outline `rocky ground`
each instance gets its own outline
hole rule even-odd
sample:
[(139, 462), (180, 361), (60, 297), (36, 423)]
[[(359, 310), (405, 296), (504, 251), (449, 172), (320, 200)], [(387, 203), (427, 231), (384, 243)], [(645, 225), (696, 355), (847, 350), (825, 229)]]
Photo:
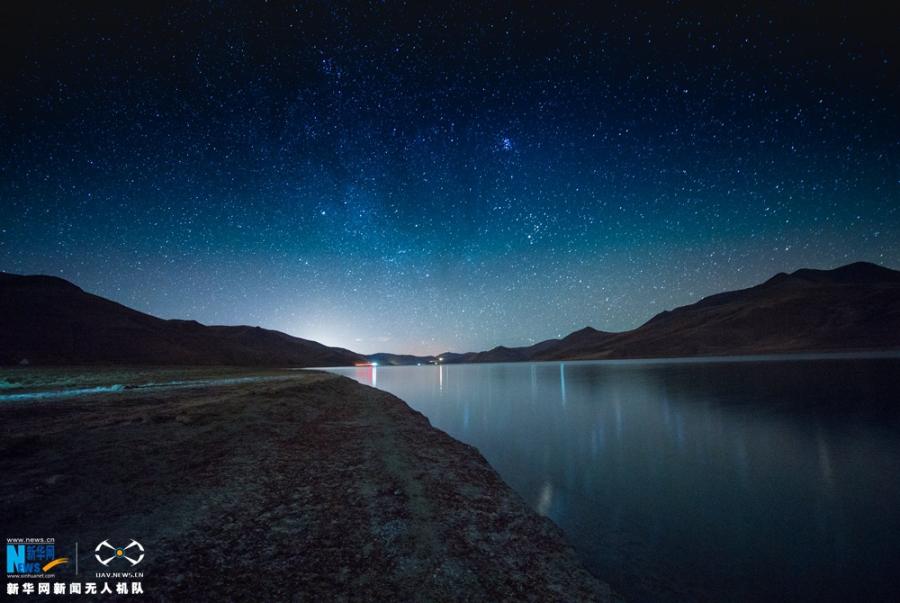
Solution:
[[(102, 569), (93, 558), (93, 546), (104, 540), (124, 544), (136, 538), (145, 548), (143, 587), (148, 600), (286, 601), (291, 600), (465, 600), (598, 601), (617, 600), (608, 587), (586, 572), (554, 523), (532, 512), (474, 449), (431, 427), (424, 417), (393, 396), (329, 373), (301, 372), (290, 378), (227, 385), (131, 391), (90, 397), (0, 404), (0, 510), (0, 537), (55, 537), (62, 551), (78, 540), (80, 580)], [(58, 574), (72, 580), (71, 567)]]

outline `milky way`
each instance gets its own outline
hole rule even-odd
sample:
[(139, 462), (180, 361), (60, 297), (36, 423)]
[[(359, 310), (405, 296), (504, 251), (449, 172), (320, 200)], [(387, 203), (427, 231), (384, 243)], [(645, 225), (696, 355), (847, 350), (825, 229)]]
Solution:
[(845, 14), (806, 3), (757, 8), (712, 8), (690, 3), (526, 6), (522, 3), (483, 3), (260, 4), (175, 2), (166, 10), (133, 4), (3, 7), (0, 176), (0, 271), (58, 274), (91, 291), (153, 314), (221, 324), (257, 324), (357, 350), (433, 353), (525, 344), (590, 325), (607, 330), (631, 329), (658, 312), (718, 291), (753, 285), (777, 272), (805, 267), (828, 268), (860, 259), (900, 267), (900, 102), (895, 17), (877, 12)]

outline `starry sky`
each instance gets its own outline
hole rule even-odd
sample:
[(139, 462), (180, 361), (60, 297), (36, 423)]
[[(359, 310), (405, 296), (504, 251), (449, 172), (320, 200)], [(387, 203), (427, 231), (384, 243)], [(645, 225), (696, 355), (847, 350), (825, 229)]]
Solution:
[(838, 8), (814, 2), (740, 3), (653, 2), (573, 3), (382, 2), (344, 4), (328, 2), (4, 3), (0, 11), (0, 271), (62, 275), (87, 290), (164, 318), (192, 318), (208, 324), (254, 324), (360, 351), (435, 353), (528, 344), (589, 325), (606, 330), (632, 329), (660, 311), (802, 267), (828, 268), (863, 259), (900, 269), (900, 130), (897, 14), (856, 2)]

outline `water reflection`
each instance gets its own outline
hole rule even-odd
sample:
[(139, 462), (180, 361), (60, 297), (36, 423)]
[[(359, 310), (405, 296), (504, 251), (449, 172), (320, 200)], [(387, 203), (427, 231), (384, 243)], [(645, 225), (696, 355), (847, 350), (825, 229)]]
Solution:
[[(364, 365), (360, 365), (353, 368), (351, 376), (356, 380), (374, 387), (378, 387), (377, 372), (377, 365), (371, 364)], [(345, 369), (348, 371), (351, 369)]]
[(560, 392), (562, 404), (564, 407), (566, 403), (566, 393), (565, 370), (565, 363), (559, 363), (560, 377)]
[(500, 474), (539, 512), (549, 515), (564, 529), (593, 570), (633, 601), (872, 600), (896, 598), (895, 576), (900, 555), (900, 382), (899, 359), (827, 359), (799, 361), (550, 363), (381, 368), (379, 375), (352, 370), (351, 376), (397, 394), (451, 435), (478, 447)]

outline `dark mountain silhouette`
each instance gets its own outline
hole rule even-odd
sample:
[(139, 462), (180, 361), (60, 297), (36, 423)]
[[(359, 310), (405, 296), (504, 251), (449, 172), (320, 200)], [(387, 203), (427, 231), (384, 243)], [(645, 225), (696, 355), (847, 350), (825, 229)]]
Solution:
[(558, 340), (554, 339), (525, 347), (508, 348), (500, 346), (488, 351), (462, 354), (448, 353), (441, 355), (445, 363), (470, 362), (499, 362), (580, 359), (670, 357), (825, 351), (900, 349), (900, 272), (869, 263), (859, 262), (831, 270), (802, 269), (790, 274), (780, 273), (762, 284), (746, 289), (712, 295), (693, 304), (660, 313), (638, 328), (620, 333), (603, 332), (587, 327)]
[[(634, 330), (620, 333), (605, 332), (586, 327), (567, 336), (523, 347), (496, 347), (488, 351), (427, 356), (377, 354), (367, 357), (382, 364), (497, 362), (574, 359), (660, 357), (822, 351), (900, 349), (900, 272), (863, 262), (828, 270), (802, 269), (790, 274), (781, 273), (755, 287), (713, 295), (687, 306), (662, 312)], [(339, 366), (365, 361), (365, 357), (345, 349), (333, 348), (275, 331), (245, 326), (205, 326), (193, 321), (159, 319), (86, 292), (66, 280), (47, 276), (22, 276), (0, 273), (0, 364), (17, 364), (24, 360), (36, 364), (110, 363), (135, 364), (207, 364), (262, 366)]]
[(290, 336), (281, 332), (246, 326), (206, 326), (194, 321), (164, 320), (85, 292), (74, 284), (59, 278), (46, 276), (23, 276), (0, 273), (0, 364), (18, 364), (25, 360), (32, 364), (83, 364), (106, 363), (184, 365), (323, 366), (349, 365), (365, 359), (353, 352)]

